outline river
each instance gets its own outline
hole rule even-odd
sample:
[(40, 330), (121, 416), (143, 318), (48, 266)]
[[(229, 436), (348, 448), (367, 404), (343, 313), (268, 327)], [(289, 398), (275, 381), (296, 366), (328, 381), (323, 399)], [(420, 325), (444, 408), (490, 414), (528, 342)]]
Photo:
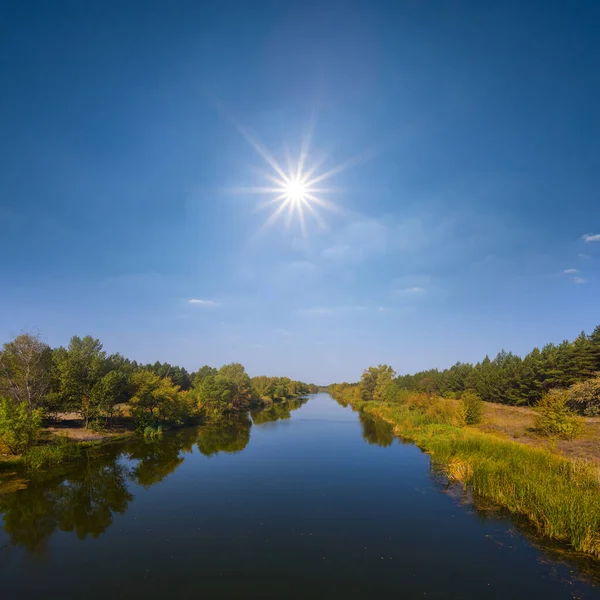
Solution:
[(304, 401), (293, 401), (216, 425), (185, 429), (165, 435), (161, 441), (115, 444), (80, 462), (34, 476), (26, 488), (0, 495), (0, 599), (33, 598), (319, 598), (336, 599), (394, 597), (400, 598), (505, 599), (600, 598), (596, 561), (560, 560), (559, 549), (534, 539), (520, 523), (494, 507), (477, 506), (431, 469), (429, 457), (413, 446), (395, 438), (386, 424), (359, 418), (358, 414), (337, 404), (328, 394), (319, 394)]

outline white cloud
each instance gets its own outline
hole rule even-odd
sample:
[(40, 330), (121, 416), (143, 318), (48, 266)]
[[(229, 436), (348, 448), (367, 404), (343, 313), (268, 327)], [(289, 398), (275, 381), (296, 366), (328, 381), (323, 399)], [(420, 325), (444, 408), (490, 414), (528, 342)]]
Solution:
[(396, 291), (397, 294), (411, 294), (409, 295), (417, 294), (421, 294), (427, 291), (426, 290), (425, 288), (420, 286), (413, 286), (411, 287), (403, 288)]
[(571, 280), (576, 284), (584, 284), (588, 283), (589, 280), (581, 277), (572, 277)]
[(579, 270), (574, 268), (568, 268), (570, 269), (565, 269), (563, 272), (566, 274), (573, 274), (579, 272)]
[(586, 242), (600, 242), (600, 234), (584, 234), (581, 238)]
[(580, 258), (588, 260), (592, 258), (590, 255), (582, 253), (579, 253), (578, 256)]
[(209, 300), (197, 299), (193, 298), (188, 300), (188, 303), (202, 306), (207, 307), (214, 307), (219, 306), (219, 303), (215, 301)]

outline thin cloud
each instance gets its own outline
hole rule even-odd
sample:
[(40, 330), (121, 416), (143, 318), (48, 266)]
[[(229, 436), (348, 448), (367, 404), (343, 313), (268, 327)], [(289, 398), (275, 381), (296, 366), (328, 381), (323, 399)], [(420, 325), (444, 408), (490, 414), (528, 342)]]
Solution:
[(563, 272), (566, 274), (574, 274), (579, 272), (579, 270), (574, 268), (568, 268), (570, 269), (565, 269)]
[(578, 256), (580, 258), (588, 260), (592, 258), (590, 255), (582, 253), (579, 253)]
[(581, 237), (583, 238), (584, 242), (600, 242), (600, 234), (585, 234)]
[(348, 313), (353, 312), (360, 312), (365, 310), (364, 306), (345, 305), (343, 306), (333, 306), (329, 307), (323, 306), (310, 307), (296, 310), (296, 314), (307, 316), (324, 316)]
[(571, 280), (576, 284), (585, 284), (589, 282), (589, 280), (585, 278), (581, 277), (572, 277)]
[(188, 303), (201, 306), (208, 307), (214, 307), (219, 306), (219, 303), (215, 301), (209, 300), (197, 299), (193, 298), (188, 300)]

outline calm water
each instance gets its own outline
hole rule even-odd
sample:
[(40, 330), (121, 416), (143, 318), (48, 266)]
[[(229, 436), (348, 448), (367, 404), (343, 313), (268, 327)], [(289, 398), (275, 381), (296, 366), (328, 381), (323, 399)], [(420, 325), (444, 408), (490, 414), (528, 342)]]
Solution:
[(138, 442), (105, 450), (102, 455), (31, 482), (28, 488), (0, 496), (3, 530), (0, 534), (0, 598), (339, 598), (600, 598), (598, 588), (576, 576), (575, 563), (556, 563), (554, 551), (539, 548), (508, 518), (497, 513), (477, 511), (448, 492), (442, 479), (431, 472), (429, 458), (415, 447), (395, 440), (386, 424), (363, 420), (348, 408), (341, 407), (325, 393), (304, 402), (294, 402), (214, 427), (182, 430), (155, 443)]

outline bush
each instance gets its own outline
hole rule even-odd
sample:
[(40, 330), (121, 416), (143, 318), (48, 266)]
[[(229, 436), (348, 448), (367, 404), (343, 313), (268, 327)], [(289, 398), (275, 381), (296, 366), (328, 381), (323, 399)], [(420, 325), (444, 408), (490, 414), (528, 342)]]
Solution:
[(569, 407), (581, 414), (588, 416), (595, 416), (600, 414), (600, 376), (572, 385), (568, 390), (569, 397), (568, 402)]
[(9, 450), (12, 454), (21, 454), (27, 450), (38, 435), (42, 424), (43, 412), (40, 408), (29, 411), (26, 403), (16, 403), (11, 400), (4, 398), (0, 398), (0, 440)]
[(471, 391), (467, 391), (462, 394), (461, 399), (463, 406), (466, 425), (475, 425), (481, 422), (483, 414), (483, 402), (479, 396), (474, 392)]
[(150, 426), (145, 427), (143, 434), (145, 439), (154, 439), (161, 438), (163, 434), (162, 426), (161, 428), (160, 424), (158, 427), (154, 427)]
[(60, 464), (66, 461), (79, 457), (81, 454), (81, 447), (76, 443), (70, 442), (66, 436), (60, 436), (59, 438), (47, 444), (32, 447), (24, 454), (25, 463), (28, 468), (35, 470), (47, 466)]
[(545, 435), (550, 436), (557, 436), (569, 439), (573, 439), (581, 433), (583, 428), (583, 421), (568, 407), (569, 395), (568, 390), (557, 389), (550, 392), (544, 396), (537, 405), (536, 408), (540, 413), (536, 420), (536, 428)]

